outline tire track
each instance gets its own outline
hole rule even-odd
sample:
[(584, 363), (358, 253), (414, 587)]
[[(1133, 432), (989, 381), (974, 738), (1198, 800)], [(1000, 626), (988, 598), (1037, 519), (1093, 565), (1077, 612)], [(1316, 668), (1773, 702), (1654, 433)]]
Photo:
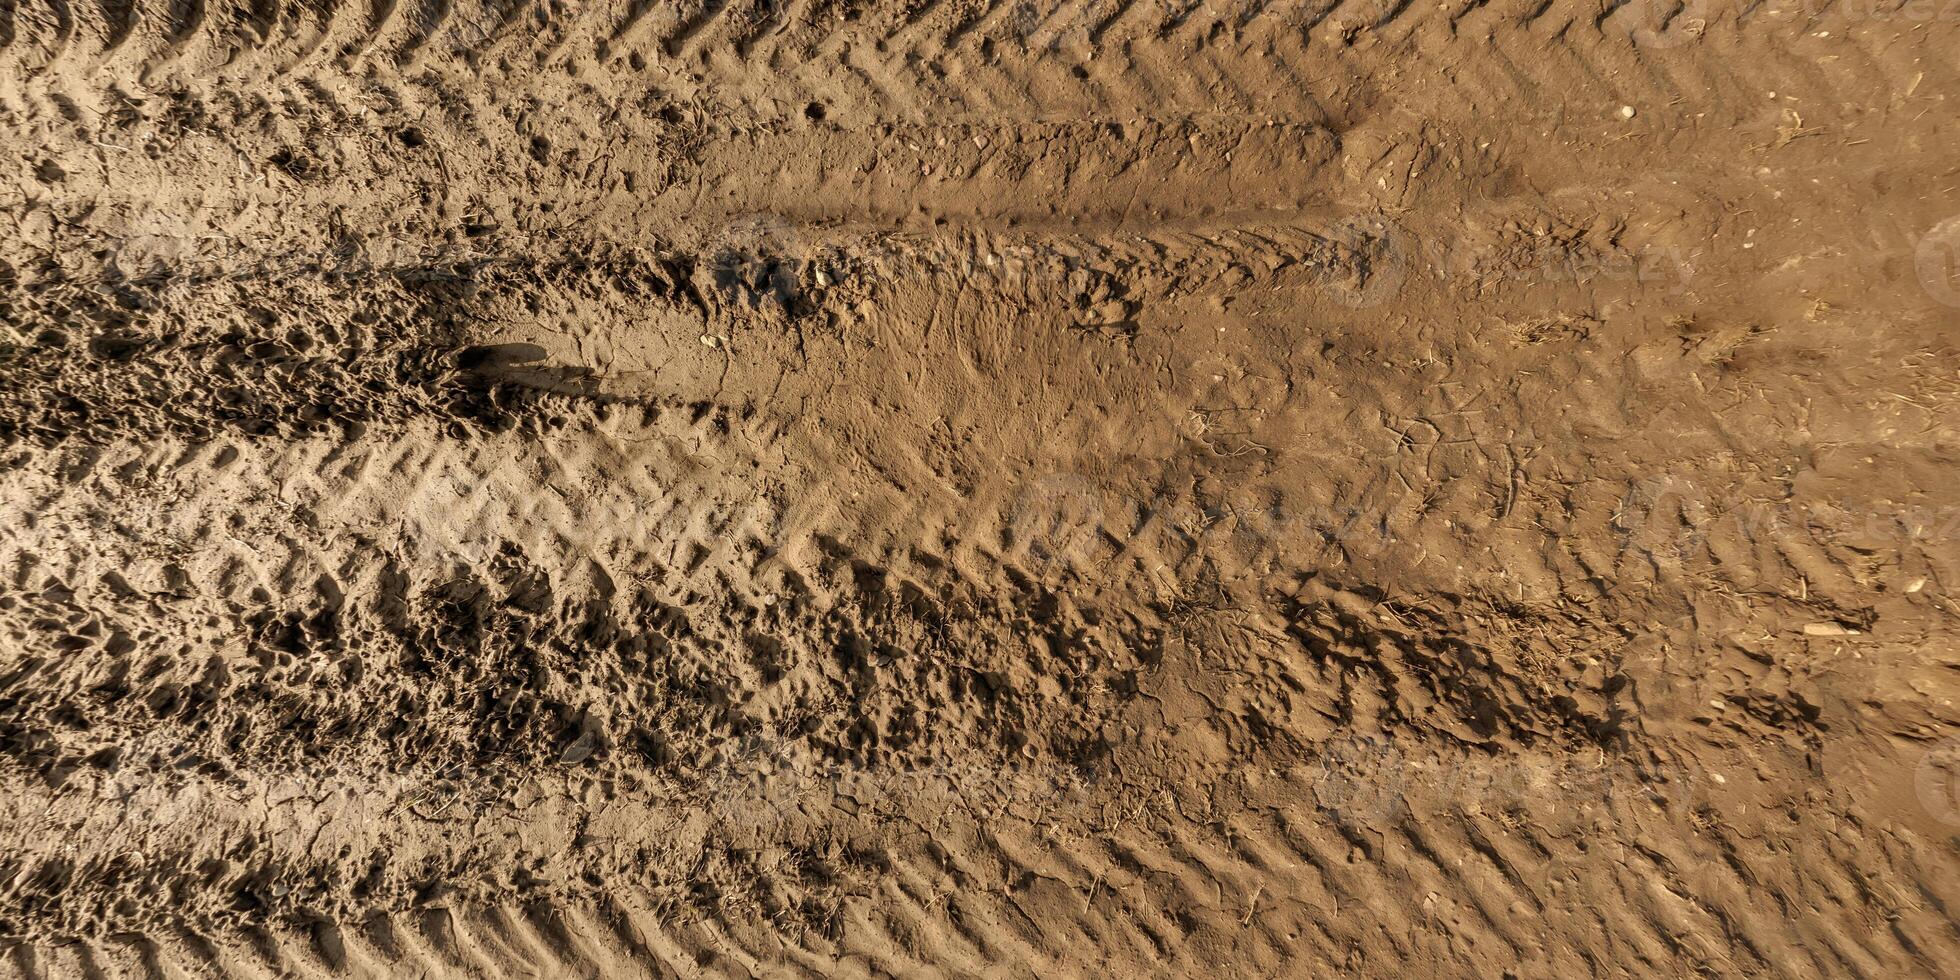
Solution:
[[(412, 10), (384, 3), (370, 11), (363, 34), (347, 33), (337, 46), (356, 62), (395, 73), (458, 57), (487, 71), (493, 50), (508, 65), (525, 65), (556, 50), (559, 69), (628, 52), (720, 99), (758, 91), (797, 105), (855, 92), (839, 110), (851, 119), (902, 118), (943, 118), (948, 103), (968, 102), (961, 115), (1030, 111), (1054, 118), (1105, 118), (1214, 108), (1308, 118), (1366, 92), (1364, 104), (1402, 99), (1390, 77), (1421, 78), (1412, 109), (1434, 96), (1526, 112), (1569, 98), (1575, 79), (1602, 116), (1621, 104), (1656, 108), (1682, 103), (1716, 107), (1755, 105), (1764, 91), (1890, 93), (1907, 81), (1913, 43), (1891, 44), (1879, 72), (1838, 73), (1793, 53), (1804, 37), (1763, 17), (1721, 40), (1737, 52), (1716, 65), (1696, 52), (1712, 43), (1705, 36), (1648, 51), (1637, 41), (1642, 4), (1626, 5), (1603, 16), (1589, 5), (1469, 6), (1459, 10), (1400, 4), (1377, 13), (1341, 6), (1320, 14), (1288, 4), (1259, 5), (1226, 22), (1189, 18), (1153, 27), (1154, 5), (1142, 2), (1059, 9), (1046, 19), (1021, 23), (1006, 3), (977, 11), (925, 3), (903, 10), (878, 6), (854, 20), (831, 19), (827, 7), (799, 4), (776, 7), (715, 0), (684, 14), (646, 4), (611, 15), (606, 7), (519, 5), (463, 11), (446, 2)], [(197, 0), (156, 30), (142, 25), (162, 15), (141, 4), (25, 7), (17, 15), (8, 47), (22, 63), (30, 87), (73, 88), (70, 70), (122, 49), (131, 37), (158, 35), (164, 41), (142, 72), (147, 79), (268, 81), (343, 71), (321, 56), (337, 24), (361, 22), (337, 2), (256, 11), (232, 2), (210, 9)], [(1004, 108), (1001, 94), (1027, 92), (1031, 109)], [(1871, 30), (1841, 31), (1860, 52)], [(1490, 75), (1495, 52), (1509, 52), (1509, 67)], [(104, 38), (85, 53), (76, 51), (82, 37)], [(520, 29), (535, 17), (541, 31)]]

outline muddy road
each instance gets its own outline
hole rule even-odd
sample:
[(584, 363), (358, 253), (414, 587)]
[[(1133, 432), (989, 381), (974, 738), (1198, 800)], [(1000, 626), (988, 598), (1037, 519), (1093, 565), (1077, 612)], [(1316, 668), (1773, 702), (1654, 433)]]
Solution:
[(0, 20), (0, 973), (41, 976), (1932, 976), (1959, 959), (1960, 691), (1960, 170), (1955, 123), (1960, 23), (1914, 4), (1198, 2), (310, 0), (18, 0)]

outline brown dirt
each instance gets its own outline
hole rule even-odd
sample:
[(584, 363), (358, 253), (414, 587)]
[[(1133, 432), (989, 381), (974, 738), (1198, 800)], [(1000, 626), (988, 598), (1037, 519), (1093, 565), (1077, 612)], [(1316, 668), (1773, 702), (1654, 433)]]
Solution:
[(1960, 961), (1959, 647), (1960, 169), (1955, 111), (1960, 19), (1923, 3), (1507, 2), (647, 0), (18, 0), (0, 16), (0, 874), (0, 969), (28, 976), (1935, 976)]

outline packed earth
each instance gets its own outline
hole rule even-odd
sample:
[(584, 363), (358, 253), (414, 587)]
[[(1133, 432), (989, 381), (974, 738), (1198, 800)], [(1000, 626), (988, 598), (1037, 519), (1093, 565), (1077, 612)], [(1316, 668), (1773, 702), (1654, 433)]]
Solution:
[(1960, 5), (1924, 0), (3, 0), (0, 4), (0, 977), (1938, 977), (1960, 962)]

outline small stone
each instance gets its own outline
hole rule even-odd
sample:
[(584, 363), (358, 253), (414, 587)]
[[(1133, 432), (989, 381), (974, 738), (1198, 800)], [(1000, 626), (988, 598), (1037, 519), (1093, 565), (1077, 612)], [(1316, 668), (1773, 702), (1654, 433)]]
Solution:
[(1804, 625), (1802, 632), (1808, 636), (1852, 636), (1859, 635), (1859, 631), (1834, 622), (1818, 622)]

